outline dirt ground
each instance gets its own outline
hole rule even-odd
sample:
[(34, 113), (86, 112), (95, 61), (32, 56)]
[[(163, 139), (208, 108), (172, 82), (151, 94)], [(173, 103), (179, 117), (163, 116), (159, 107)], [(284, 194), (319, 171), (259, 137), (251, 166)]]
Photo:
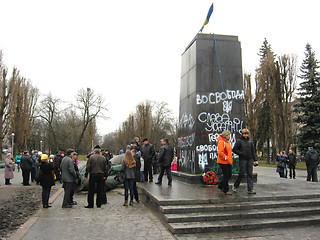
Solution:
[(0, 187), (0, 210), (1, 214), (0, 223), (0, 239), (4, 238), (17, 229), (20, 225), (24, 224), (33, 213), (40, 208), (41, 204), (41, 191), (42, 191), (40, 186), (33, 186), (29, 187)]

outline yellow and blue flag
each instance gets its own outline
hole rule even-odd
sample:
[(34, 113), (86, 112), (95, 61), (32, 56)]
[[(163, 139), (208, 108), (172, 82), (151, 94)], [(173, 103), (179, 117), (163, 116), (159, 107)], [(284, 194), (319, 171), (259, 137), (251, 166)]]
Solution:
[(213, 11), (213, 2), (209, 9), (206, 19), (201, 29), (200, 30), (201, 33), (203, 29), (206, 24), (208, 24), (208, 23)]

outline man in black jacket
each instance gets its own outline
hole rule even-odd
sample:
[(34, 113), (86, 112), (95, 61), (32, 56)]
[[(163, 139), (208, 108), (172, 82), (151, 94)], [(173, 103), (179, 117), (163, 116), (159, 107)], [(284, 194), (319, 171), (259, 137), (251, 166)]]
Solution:
[(143, 144), (142, 148), (141, 149), (142, 157), (144, 160), (144, 171), (145, 181), (148, 181), (148, 176), (149, 178), (149, 182), (153, 182), (153, 175), (152, 166), (155, 154), (155, 150), (152, 144), (150, 144), (148, 139), (146, 138), (144, 138), (142, 142)]
[(32, 169), (33, 162), (30, 155), (29, 156), (29, 152), (25, 151), (24, 154), (21, 159), (21, 165), (23, 180), (23, 185), (26, 186), (30, 186), (29, 182), (30, 178), (30, 174)]
[(162, 145), (160, 149), (159, 157), (160, 173), (158, 177), (158, 181), (155, 183), (161, 185), (162, 183), (162, 179), (165, 171), (167, 172), (168, 184), (170, 186), (172, 185), (172, 181), (171, 164), (173, 160), (174, 156), (173, 148), (169, 145), (169, 142), (167, 138), (161, 140), (161, 145)]
[(296, 175), (295, 171), (296, 161), (296, 155), (294, 154), (292, 149), (289, 149), (288, 160), (288, 164), (290, 171), (289, 175), (291, 180), (293, 176), (293, 179), (295, 179), (295, 175)]
[(248, 194), (253, 194), (257, 193), (253, 190), (253, 165), (257, 165), (258, 163), (254, 147), (252, 142), (249, 138), (249, 130), (247, 129), (243, 129), (242, 131), (242, 135), (237, 141), (233, 148), (233, 152), (239, 155), (239, 174), (232, 188), (232, 189), (235, 193), (241, 182), (241, 181), (245, 174), (247, 174), (247, 186)]
[(88, 200), (88, 205), (84, 208), (93, 208), (94, 206), (94, 197), (95, 185), (97, 185), (96, 190), (97, 188), (97, 195), (96, 204), (99, 209), (101, 207), (103, 198), (104, 182), (107, 177), (108, 166), (108, 162), (107, 159), (100, 154), (101, 150), (100, 147), (96, 146), (94, 150), (94, 154), (90, 156), (88, 162), (87, 160), (85, 176), (87, 178), (89, 173), (90, 175), (89, 179)]
[(313, 147), (309, 147), (308, 150), (308, 151), (305, 156), (304, 159), (306, 163), (307, 169), (307, 181), (313, 180), (311, 181), (313, 182), (318, 182), (317, 174), (317, 170), (319, 162), (319, 157), (318, 153)]

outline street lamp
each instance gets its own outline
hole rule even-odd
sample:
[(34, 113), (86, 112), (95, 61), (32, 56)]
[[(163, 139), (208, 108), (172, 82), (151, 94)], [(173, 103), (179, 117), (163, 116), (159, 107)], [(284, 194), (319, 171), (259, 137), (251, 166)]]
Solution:
[(14, 138), (15, 134), (13, 132), (12, 134), (12, 157), (14, 154)]
[(42, 140), (40, 140), (40, 150), (42, 153)]

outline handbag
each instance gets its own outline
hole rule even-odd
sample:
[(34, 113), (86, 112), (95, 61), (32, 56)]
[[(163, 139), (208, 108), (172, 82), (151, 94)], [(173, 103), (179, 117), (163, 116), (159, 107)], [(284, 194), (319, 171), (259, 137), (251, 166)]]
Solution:
[(285, 168), (285, 163), (280, 161), (279, 161), (277, 165), (278, 168)]

